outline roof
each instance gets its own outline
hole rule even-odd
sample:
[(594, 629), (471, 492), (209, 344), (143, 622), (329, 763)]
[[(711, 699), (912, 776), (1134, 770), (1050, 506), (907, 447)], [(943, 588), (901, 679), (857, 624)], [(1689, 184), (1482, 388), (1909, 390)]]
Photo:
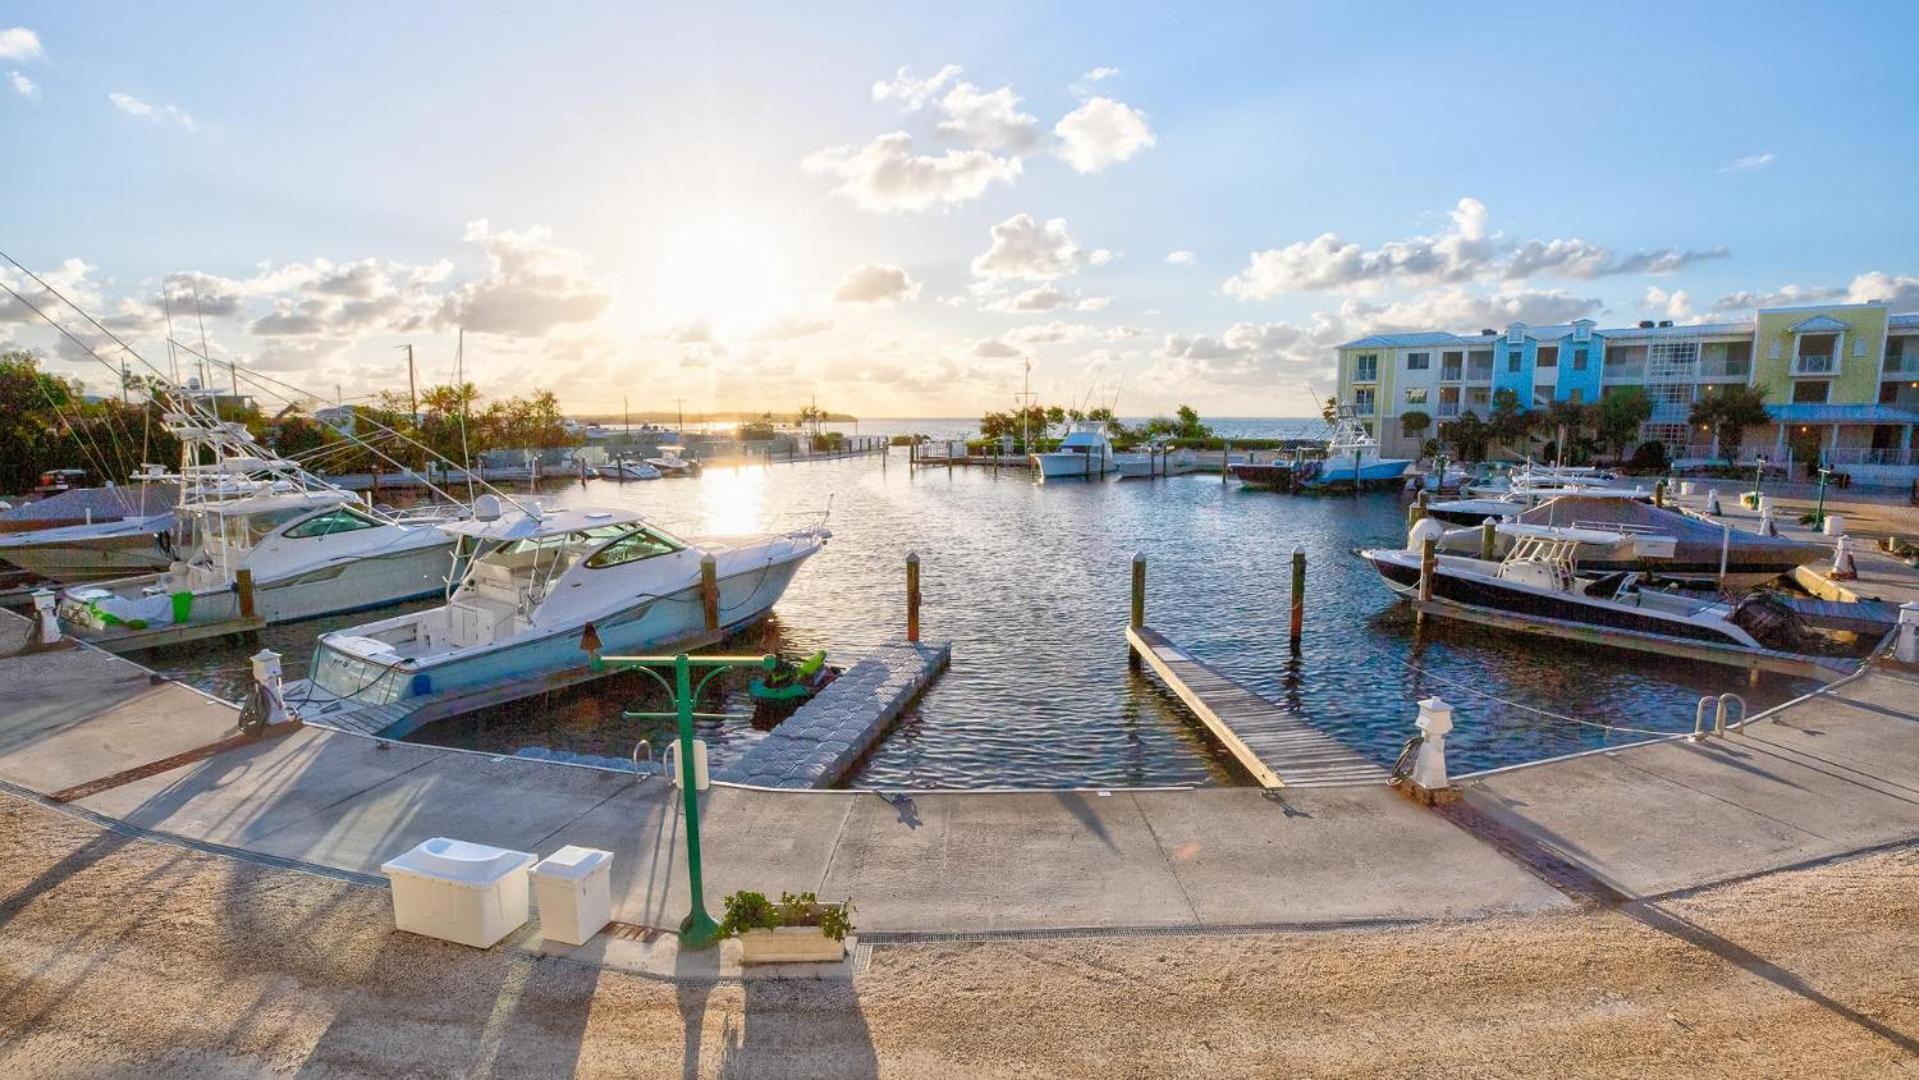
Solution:
[(1919, 313), (1891, 315), (1888, 320), (1889, 329), (1908, 329), (1919, 330)]
[(1698, 324), (1595, 330), (1596, 334), (1612, 340), (1628, 340), (1669, 337), (1690, 338), (1694, 337), (1735, 335), (1749, 337), (1755, 333), (1755, 324), (1751, 322)]
[(1919, 424), (1919, 414), (1887, 404), (1824, 404), (1790, 403), (1766, 405), (1767, 411), (1775, 422), (1790, 423), (1899, 424)]
[[(1719, 336), (1752, 337), (1756, 325), (1750, 322), (1644, 327), (1601, 328), (1594, 326), (1591, 330), (1592, 337), (1616, 340), (1626, 340), (1669, 337), (1688, 338)], [(1401, 348), (1452, 345), (1485, 347), (1506, 339), (1504, 333), (1463, 335), (1447, 332), (1416, 332), (1371, 335), (1341, 344), (1338, 348)], [(1522, 328), (1527, 336), (1538, 341), (1561, 341), (1571, 336), (1575, 328), (1571, 323)], [(1914, 315), (1909, 325), (1919, 329), (1919, 315)], [(1893, 325), (1899, 325), (1897, 316)]]
[[(606, 526), (643, 523), (643, 519), (637, 513), (622, 509), (591, 507), (550, 508), (536, 507), (532, 513), (509, 509), (487, 520), (476, 517), (440, 525), (446, 533), (470, 536), (485, 541), (500, 542), (549, 536)], [(481, 512), (476, 499), (476, 514)]]
[(1816, 332), (1842, 332), (1852, 329), (1848, 324), (1824, 315), (1818, 315), (1800, 321), (1792, 325), (1789, 329), (1793, 333)]
[[(1392, 347), (1412, 347), (1454, 344), (1467, 340), (1448, 332), (1425, 332), (1421, 333), (1377, 334), (1345, 343), (1339, 348)], [(1471, 340), (1477, 341), (1486, 340), (1482, 335), (1475, 335)]]

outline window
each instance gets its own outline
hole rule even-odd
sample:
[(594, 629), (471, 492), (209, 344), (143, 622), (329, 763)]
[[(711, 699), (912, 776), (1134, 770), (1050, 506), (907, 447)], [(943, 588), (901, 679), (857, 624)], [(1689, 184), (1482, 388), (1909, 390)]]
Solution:
[(1541, 346), (1537, 349), (1536, 360), (1536, 368), (1553, 368), (1557, 366), (1558, 356), (1558, 346)]
[(1372, 414), (1375, 410), (1376, 391), (1371, 388), (1361, 388), (1354, 391), (1354, 403), (1356, 411), (1362, 414)]
[(667, 554), (680, 550), (680, 546), (669, 539), (646, 528), (637, 528), (602, 548), (587, 559), (585, 565), (591, 569), (606, 568)]
[(1820, 374), (1834, 372), (1837, 355), (1838, 334), (1803, 334), (1798, 339), (1797, 371), (1801, 373)]
[(1525, 338), (1525, 328), (1519, 324), (1508, 328), (1507, 339), (1509, 346), (1517, 348), (1522, 346)]
[(1573, 338), (1575, 342), (1585, 342), (1589, 340), (1592, 324), (1583, 320), (1573, 323)]
[(288, 538), (312, 538), (378, 527), (381, 523), (357, 511), (342, 507), (316, 516), (289, 528), (284, 535)]
[(1378, 359), (1377, 354), (1361, 354), (1355, 358), (1353, 380), (1360, 382), (1369, 382), (1377, 380)]
[(1425, 405), (1428, 401), (1428, 388), (1409, 388), (1405, 391), (1406, 405)]
[(1826, 380), (1804, 380), (1793, 383), (1793, 403), (1827, 403), (1829, 394), (1830, 382)]
[(1589, 361), (1589, 351), (1587, 346), (1579, 345), (1574, 348), (1572, 355), (1573, 362), (1572, 366), (1574, 371), (1587, 371)]
[(1406, 367), (1408, 371), (1425, 371), (1429, 369), (1430, 361), (1430, 353), (1424, 352), (1413, 352), (1406, 355)]
[(1522, 352), (1514, 350), (1509, 352), (1507, 359), (1507, 369), (1508, 373), (1520, 373), (1524, 357)]
[(1463, 379), (1463, 353), (1458, 351), (1449, 351), (1442, 353), (1442, 380), (1448, 380), (1457, 381)]

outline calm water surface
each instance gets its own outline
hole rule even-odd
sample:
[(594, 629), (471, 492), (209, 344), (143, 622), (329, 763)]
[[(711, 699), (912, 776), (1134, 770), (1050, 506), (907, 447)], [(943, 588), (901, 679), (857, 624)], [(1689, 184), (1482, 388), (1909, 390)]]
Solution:
[[(1758, 710), (1807, 690), (1806, 684), (1770, 677), (1752, 689), (1734, 671), (1553, 645), (1448, 623), (1415, 638), (1411, 618), (1352, 550), (1403, 542), (1404, 505), (1395, 497), (1300, 498), (1245, 490), (1202, 475), (1148, 481), (1035, 483), (1015, 470), (909, 470), (902, 450), (890, 457), (712, 470), (695, 480), (573, 485), (546, 494), (564, 503), (630, 506), (685, 536), (750, 533), (832, 502), (833, 541), (804, 568), (767, 623), (726, 646), (727, 651), (828, 649), (837, 661), (904, 631), (904, 556), (921, 555), (924, 635), (954, 641), (953, 667), (873, 751), (848, 783), (862, 787), (1040, 787), (1247, 783), (1160, 683), (1128, 670), (1124, 640), (1131, 555), (1149, 558), (1148, 621), (1191, 651), (1384, 764), (1394, 759), (1411, 730), (1416, 700), (1438, 694), (1457, 707), (1448, 756), (1455, 771), (1475, 770), (1641, 738), (1605, 725), (1682, 730), (1699, 695), (1737, 690)], [(664, 743), (670, 724), (623, 719), (619, 712), (667, 707), (645, 676), (630, 674), (430, 726), (415, 740), (504, 753), (529, 745), (624, 757), (641, 738)], [(153, 653), (150, 662), (231, 697), (244, 686), (244, 648), (197, 648)], [(720, 764), (762, 736), (740, 679), (702, 707), (739, 715), (701, 725)], [(1291, 658), (1285, 641), (1291, 551), (1297, 543), (1309, 554), (1309, 588), (1303, 656)], [(271, 629), (266, 638), (298, 674), (318, 633), (368, 618), (352, 616)]]

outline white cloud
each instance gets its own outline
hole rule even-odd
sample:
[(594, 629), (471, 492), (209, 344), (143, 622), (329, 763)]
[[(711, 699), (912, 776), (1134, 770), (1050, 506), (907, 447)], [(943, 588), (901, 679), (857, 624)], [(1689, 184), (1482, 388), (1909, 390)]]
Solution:
[(1622, 274), (1669, 274), (1699, 262), (1729, 257), (1730, 253), (1724, 246), (1701, 250), (1665, 248), (1644, 250), (1623, 256), (1617, 255), (1606, 247), (1574, 238), (1529, 241), (1513, 251), (1502, 273), (1508, 280), (1520, 280), (1538, 276), (1552, 276), (1583, 280)]
[(174, 124), (189, 132), (197, 131), (197, 124), (191, 115), (171, 104), (154, 105), (125, 92), (116, 91), (109, 94), (108, 98), (115, 108), (126, 114), (161, 124)]
[(1820, 303), (1837, 300), (1845, 295), (1845, 289), (1832, 287), (1806, 287), (1795, 284), (1789, 284), (1771, 292), (1741, 290), (1723, 295), (1713, 302), (1710, 309), (1717, 312), (1734, 312), (1765, 307), (1776, 307)]
[(1053, 130), (1060, 139), (1059, 155), (1080, 173), (1092, 173), (1124, 161), (1155, 145), (1156, 139), (1143, 113), (1125, 104), (1103, 97), (1095, 97), (1062, 118)]
[(23, 61), (28, 61), (44, 59), (46, 54), (36, 32), (24, 27), (0, 28), (0, 59)]
[(482, 333), (540, 336), (560, 325), (596, 320), (612, 302), (608, 284), (588, 273), (584, 255), (553, 243), (549, 231), (540, 225), (521, 230), (493, 230), (484, 218), (467, 225), (464, 239), (485, 249), (491, 269), (486, 277), (460, 286), (446, 297), (440, 313), (443, 323)]
[(820, 151), (803, 160), (802, 168), (809, 173), (836, 176), (842, 181), (834, 193), (850, 198), (861, 208), (878, 212), (922, 211), (936, 205), (961, 203), (976, 199), (994, 182), (1011, 183), (1022, 174), (1019, 158), (998, 156), (980, 149), (950, 149), (938, 156), (914, 154), (912, 136), (902, 131), (877, 137), (863, 148), (841, 146)]
[(1104, 310), (1111, 305), (1112, 297), (1088, 297), (1080, 299), (1075, 305), (1075, 309), (1081, 311), (1097, 311)]
[(1101, 66), (1090, 70), (1082, 75), (1080, 81), (1088, 83), (1095, 83), (1119, 74), (1119, 69), (1115, 67)]
[(1717, 170), (1723, 174), (1746, 172), (1764, 168), (1776, 162), (1776, 154), (1771, 152), (1741, 156)]
[(835, 302), (869, 304), (888, 304), (913, 300), (920, 293), (921, 283), (912, 280), (902, 267), (882, 264), (866, 264), (852, 271), (843, 278), (836, 289), (834, 296)]
[(1907, 312), (1919, 310), (1919, 276), (1893, 276), (1876, 270), (1856, 276), (1848, 288), (1848, 301), (1854, 303), (1882, 300), (1889, 302), (1893, 312)]
[(833, 322), (828, 318), (800, 313), (788, 313), (772, 320), (755, 331), (751, 336), (754, 340), (771, 341), (790, 341), (823, 333), (833, 327)]
[(892, 80), (873, 83), (872, 96), (875, 102), (898, 101), (903, 111), (919, 111), (947, 83), (956, 78), (963, 72), (961, 66), (948, 64), (930, 77), (919, 79), (912, 77), (908, 67), (900, 67)]
[(1170, 392), (1188, 393), (1197, 385), (1241, 385), (1271, 388), (1276, 380), (1324, 378), (1333, 368), (1332, 348), (1343, 337), (1337, 321), (1324, 314), (1315, 316), (1312, 327), (1303, 327), (1284, 322), (1233, 324), (1218, 336), (1169, 336), (1165, 340), (1160, 355), (1173, 362), (1154, 373), (1155, 381)]
[(1022, 355), (1022, 350), (1000, 339), (994, 338), (987, 338), (978, 342), (973, 349), (973, 356), (991, 359), (1016, 357)]
[(1023, 280), (1041, 282), (1072, 274), (1078, 269), (1081, 251), (1068, 232), (1065, 219), (1055, 218), (1041, 224), (1027, 214), (1021, 213), (991, 228), (991, 248), (970, 262), (974, 277), (993, 280)]
[(22, 97), (35, 98), (39, 96), (39, 87), (33, 80), (18, 70), (8, 71), (7, 80), (11, 88)]
[(1339, 315), (1353, 335), (1375, 332), (1431, 330), (1437, 328), (1502, 328), (1515, 321), (1533, 325), (1564, 323), (1603, 311), (1604, 303), (1596, 298), (1579, 297), (1564, 290), (1517, 289), (1488, 295), (1476, 294), (1461, 286), (1454, 285), (1431, 290), (1401, 301), (1379, 304), (1349, 298), (1341, 306)]
[(1103, 266), (1113, 262), (1120, 258), (1123, 253), (1103, 248), (1091, 251), (1087, 256), (1088, 264), (1094, 266)]
[(1193, 265), (1196, 261), (1196, 253), (1189, 250), (1176, 250), (1168, 254), (1164, 260), (1167, 264), (1176, 265)]
[(1020, 99), (1009, 85), (990, 92), (983, 92), (969, 82), (960, 82), (939, 101), (939, 110), (946, 118), (936, 125), (940, 135), (962, 141), (977, 150), (1025, 153), (1037, 144), (1038, 118), (1019, 110)]
[(1651, 286), (1646, 289), (1642, 302), (1644, 307), (1655, 314), (1651, 316), (1656, 319), (1668, 319), (1680, 322), (1692, 321), (1695, 317), (1691, 307), (1691, 296), (1686, 290), (1676, 290), (1669, 292), (1657, 286)]
[(1045, 284), (987, 306), (992, 310), (1007, 312), (1043, 312), (1055, 310), (1073, 304), (1074, 297), (1050, 284)]

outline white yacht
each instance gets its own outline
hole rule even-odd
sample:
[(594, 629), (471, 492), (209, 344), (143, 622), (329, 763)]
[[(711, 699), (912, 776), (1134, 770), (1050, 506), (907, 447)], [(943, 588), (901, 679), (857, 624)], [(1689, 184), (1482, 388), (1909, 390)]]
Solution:
[(74, 583), (155, 571), (167, 567), (172, 559), (170, 537), (175, 522), (172, 510), (157, 514), (137, 514), (117, 519), (0, 534), (0, 559), (57, 583)]
[(683, 456), (686, 447), (679, 445), (661, 445), (657, 456), (646, 458), (644, 464), (651, 467), (663, 476), (671, 477), (688, 476), (697, 470), (697, 463)]
[(1115, 471), (1118, 466), (1104, 423), (1092, 421), (1076, 421), (1071, 426), (1056, 451), (1029, 455), (1041, 480), (1074, 477), (1098, 478)]
[(663, 474), (660, 469), (644, 461), (636, 461), (620, 456), (598, 467), (599, 477), (621, 481), (647, 481), (661, 479)]
[(1145, 451), (1117, 453), (1113, 459), (1120, 479), (1144, 478), (1181, 475), (1197, 471), (1199, 467), (1194, 451), (1184, 449), (1173, 449), (1156, 439)]
[(384, 715), (405, 714), (432, 697), (488, 691), (507, 700), (516, 684), (560, 685), (592, 676), (582, 641), (588, 625), (608, 654), (659, 651), (702, 636), (706, 628), (700, 564), (707, 555), (715, 557), (720, 631), (727, 634), (761, 619), (779, 599), (802, 563), (822, 549), (830, 535), (823, 522), (779, 534), (694, 543), (677, 538), (627, 510), (576, 508), (503, 513), (496, 497), (476, 499), (474, 519), (445, 526), (459, 539), (458, 560), (463, 569), (450, 586), (445, 605), (323, 635), (316, 646), (308, 680), (288, 686), (287, 699), (305, 717), (393, 706)]

